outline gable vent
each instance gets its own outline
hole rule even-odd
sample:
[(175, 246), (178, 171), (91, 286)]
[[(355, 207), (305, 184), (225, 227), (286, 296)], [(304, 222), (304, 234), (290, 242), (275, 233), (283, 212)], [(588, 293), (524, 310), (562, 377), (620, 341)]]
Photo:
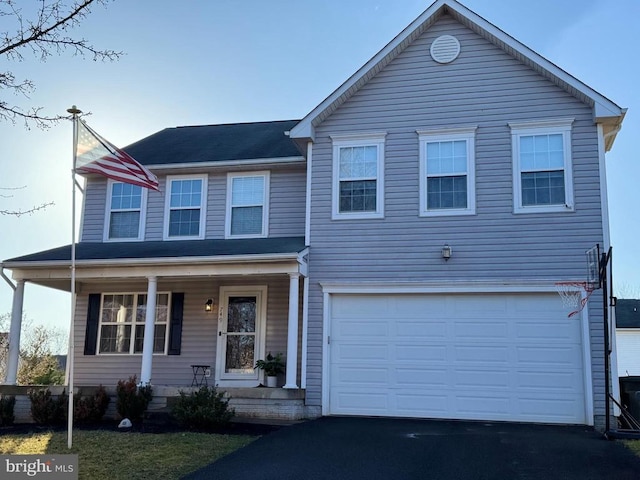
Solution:
[(430, 52), (433, 60), (439, 63), (449, 63), (455, 60), (458, 56), (460, 52), (460, 43), (456, 38), (450, 35), (444, 35), (435, 39), (431, 45)]

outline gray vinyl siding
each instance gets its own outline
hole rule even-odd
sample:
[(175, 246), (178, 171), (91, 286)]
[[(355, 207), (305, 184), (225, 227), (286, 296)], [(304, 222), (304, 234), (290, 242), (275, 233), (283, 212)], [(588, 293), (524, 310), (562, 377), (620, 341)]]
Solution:
[(103, 237), (105, 214), (105, 207), (107, 196), (107, 179), (103, 177), (97, 177), (86, 182), (83, 202), (80, 241), (95, 242), (103, 242)]
[[(181, 355), (154, 355), (152, 366), (152, 383), (158, 385), (190, 386), (192, 378), (191, 364), (211, 364), (212, 376), (208, 381), (213, 382), (218, 336), (218, 318), (216, 312), (208, 313), (204, 312), (204, 303), (209, 298), (215, 298), (217, 306), (219, 299), (219, 288), (223, 285), (267, 285), (267, 309), (265, 351), (274, 353), (282, 352), (286, 358), (289, 284), (288, 276), (252, 277), (244, 282), (237, 279), (213, 279), (205, 281), (170, 282), (161, 278), (158, 283), (158, 292), (185, 292), (184, 304)], [(113, 285), (91, 285), (90, 291), (83, 291), (78, 297), (74, 327), (75, 337), (75, 372), (74, 379), (77, 385), (95, 385), (99, 384), (115, 386), (118, 381), (134, 375), (140, 376), (142, 355), (84, 355), (84, 346), (88, 293), (145, 293), (147, 288), (146, 282), (132, 282)], [(297, 359), (301, 359), (300, 346)]]
[[(320, 282), (412, 282), (476, 280), (583, 279), (585, 275), (585, 250), (603, 241), (597, 136), (591, 108), (451, 18), (444, 16), (317, 127), (312, 162), (311, 207), (309, 329), (307, 404), (321, 404), (322, 328), (323, 310)], [(575, 213), (514, 214), (511, 133), (508, 122), (574, 117), (571, 135)], [(475, 126), (476, 214), (465, 216), (419, 217), (419, 143), (417, 129)], [(385, 132), (384, 203), (384, 219), (331, 220), (332, 146), (330, 134)], [(444, 33), (456, 36), (461, 44), (461, 56), (451, 64), (437, 64), (430, 57), (429, 48), (433, 40)], [(600, 377), (602, 332), (597, 320), (602, 305), (592, 301), (591, 330), (596, 398), (603, 396), (603, 383)], [(446, 243), (453, 248), (452, 260), (446, 262), (441, 259), (441, 248)], [(597, 400), (596, 411), (602, 413), (602, 404)]]
[[(304, 166), (298, 167), (279, 167), (270, 169), (269, 226), (269, 237), (302, 236), (305, 230), (305, 207), (306, 173)], [(95, 177), (88, 182), (85, 194), (81, 237), (82, 241), (95, 242), (102, 242), (105, 222), (105, 205), (107, 197), (107, 178)], [(225, 222), (227, 194), (227, 171), (218, 169), (208, 175), (208, 186), (206, 210), (205, 239), (222, 239), (225, 235)], [(160, 192), (148, 191), (144, 240), (151, 241), (163, 240), (166, 182), (166, 176), (160, 176)], [(255, 171), (265, 171), (264, 167), (256, 166)]]

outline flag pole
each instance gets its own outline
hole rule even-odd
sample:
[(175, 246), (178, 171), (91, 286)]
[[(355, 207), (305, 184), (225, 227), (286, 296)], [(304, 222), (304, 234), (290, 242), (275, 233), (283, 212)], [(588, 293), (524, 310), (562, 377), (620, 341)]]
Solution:
[(72, 449), (74, 401), (74, 345), (75, 341), (74, 328), (76, 297), (76, 240), (75, 236), (76, 224), (76, 183), (75, 172), (77, 156), (78, 116), (82, 112), (74, 105), (66, 111), (72, 115), (73, 127), (73, 160), (71, 172), (72, 176), (72, 213), (71, 256), (71, 308), (69, 340), (67, 360), (68, 407), (68, 448)]

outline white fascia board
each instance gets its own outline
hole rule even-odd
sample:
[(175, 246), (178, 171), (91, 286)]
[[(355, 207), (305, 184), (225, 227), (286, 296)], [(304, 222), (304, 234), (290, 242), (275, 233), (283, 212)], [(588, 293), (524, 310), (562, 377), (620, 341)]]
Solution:
[(294, 156), (292, 157), (264, 158), (251, 159), (233, 160), (209, 162), (171, 163), (173, 164), (147, 164), (146, 167), (155, 170), (178, 169), (189, 168), (202, 168), (223, 167), (238, 166), (257, 165), (278, 164), (303, 163), (307, 160), (302, 156)]
[(369, 283), (361, 282), (342, 282), (338, 283), (328, 282), (319, 282), (324, 293), (376, 294), (425, 293), (528, 293), (545, 292), (552, 293), (557, 291), (555, 285), (556, 279), (519, 279), (506, 281), (484, 280), (471, 281), (429, 282), (421, 282), (417, 283), (407, 282), (390, 283), (373, 282)]

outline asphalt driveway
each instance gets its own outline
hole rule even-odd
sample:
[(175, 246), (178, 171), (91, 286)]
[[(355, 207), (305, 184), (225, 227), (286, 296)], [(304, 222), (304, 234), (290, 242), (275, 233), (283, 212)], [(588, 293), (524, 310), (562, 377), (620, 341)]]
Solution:
[(401, 419), (327, 417), (282, 428), (260, 438), (251, 444), (184, 478), (189, 479), (241, 480), (292, 479), (300, 480), (329, 479), (367, 480), (378, 479), (454, 479), (465, 480), (596, 479), (636, 480), (640, 478), (640, 458), (634, 456), (620, 441), (609, 441), (589, 427), (578, 427)]

